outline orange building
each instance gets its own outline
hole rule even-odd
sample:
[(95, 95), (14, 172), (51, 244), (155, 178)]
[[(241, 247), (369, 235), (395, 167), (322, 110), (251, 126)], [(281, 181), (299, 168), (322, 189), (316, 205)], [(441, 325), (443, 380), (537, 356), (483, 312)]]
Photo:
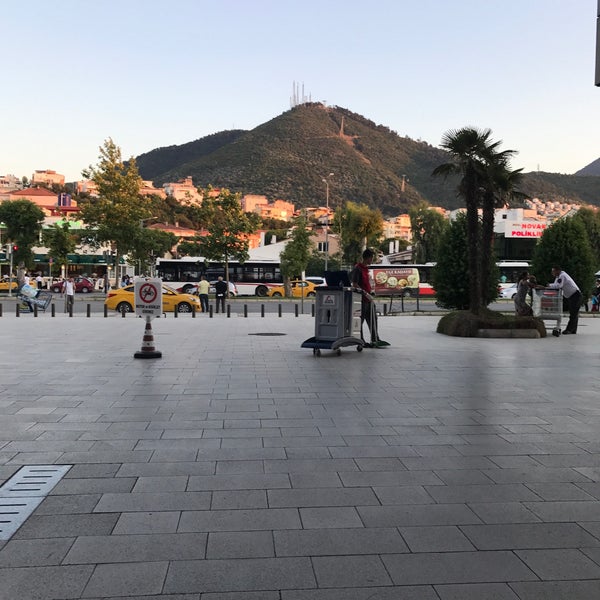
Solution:
[(31, 181), (33, 185), (38, 184), (51, 185), (55, 184), (60, 186), (64, 185), (65, 181), (65, 175), (60, 174), (53, 170), (36, 170), (32, 176)]

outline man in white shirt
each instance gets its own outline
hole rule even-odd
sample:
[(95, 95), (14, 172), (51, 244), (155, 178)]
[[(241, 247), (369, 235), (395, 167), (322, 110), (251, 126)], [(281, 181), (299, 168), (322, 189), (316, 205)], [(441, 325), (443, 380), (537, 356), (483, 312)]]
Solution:
[(557, 265), (552, 268), (552, 274), (555, 278), (555, 281), (546, 287), (553, 289), (561, 289), (563, 293), (563, 297), (567, 299), (569, 310), (569, 320), (566, 329), (561, 333), (566, 334), (577, 334), (578, 316), (582, 301), (582, 295), (580, 289), (572, 278)]
[(63, 292), (65, 296), (65, 312), (69, 313), (72, 311), (74, 302), (75, 286), (74, 279), (70, 276), (64, 283), (63, 288)]

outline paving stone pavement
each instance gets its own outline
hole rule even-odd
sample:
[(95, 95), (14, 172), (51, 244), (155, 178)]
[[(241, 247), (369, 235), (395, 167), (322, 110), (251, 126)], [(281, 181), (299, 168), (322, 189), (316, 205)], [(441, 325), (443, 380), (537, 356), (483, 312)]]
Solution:
[(326, 351), (319, 359), (299, 344), (313, 335), (314, 320), (308, 315), (193, 318), (189, 315), (152, 321), (159, 360), (135, 360), (132, 355), (140, 349), (145, 324), (137, 318), (4, 315), (0, 320), (0, 484), (25, 465), (67, 464), (73, 467), (11, 538), (0, 542), (0, 599), (5, 600), (518, 600), (589, 600), (600, 597), (600, 319), (582, 318), (578, 336), (537, 340), (448, 338), (435, 333), (438, 317), (382, 317), (379, 327), (392, 347), (360, 352), (345, 347), (340, 357)]

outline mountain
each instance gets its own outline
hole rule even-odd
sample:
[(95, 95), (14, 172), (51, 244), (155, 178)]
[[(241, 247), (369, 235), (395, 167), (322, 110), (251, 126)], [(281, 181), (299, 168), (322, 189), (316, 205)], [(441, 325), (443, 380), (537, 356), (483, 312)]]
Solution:
[[(250, 131), (237, 130), (220, 132), (183, 145), (157, 149), (136, 158), (140, 175), (159, 184), (191, 176), (198, 187), (225, 187), (237, 192), (265, 195), (272, 200), (279, 198), (294, 202), (298, 207), (325, 205), (325, 185), (322, 179), (332, 172), (329, 188), (331, 206), (336, 206), (343, 200), (362, 202), (381, 209), (384, 215), (395, 216), (421, 200), (450, 209), (461, 207), (463, 202), (456, 196), (456, 181), (430, 177), (434, 168), (450, 159), (446, 152), (427, 143), (400, 136), (393, 131), (345, 108), (325, 106), (319, 103), (307, 103), (295, 107)], [(566, 199), (577, 202), (600, 203), (600, 178), (540, 173), (530, 173), (525, 176), (522, 188), (526, 193), (546, 199)]]
[(580, 176), (600, 176), (600, 158), (594, 161), (581, 169), (574, 174)]

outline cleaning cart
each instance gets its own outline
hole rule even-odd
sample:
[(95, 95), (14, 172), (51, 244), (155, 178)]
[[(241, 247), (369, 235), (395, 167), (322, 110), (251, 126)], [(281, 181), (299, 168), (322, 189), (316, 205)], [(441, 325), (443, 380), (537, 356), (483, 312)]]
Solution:
[(315, 289), (316, 293), (315, 308), (315, 335), (302, 343), (301, 348), (312, 348), (314, 356), (321, 356), (321, 350), (332, 350), (340, 356), (342, 346), (356, 346), (356, 350), (360, 352), (365, 345), (361, 337), (361, 293), (347, 286), (320, 286)]
[(555, 324), (552, 330), (552, 335), (558, 338), (561, 334), (561, 324), (563, 308), (563, 297), (562, 290), (549, 288), (533, 289), (532, 307), (533, 315), (544, 321), (554, 321)]

